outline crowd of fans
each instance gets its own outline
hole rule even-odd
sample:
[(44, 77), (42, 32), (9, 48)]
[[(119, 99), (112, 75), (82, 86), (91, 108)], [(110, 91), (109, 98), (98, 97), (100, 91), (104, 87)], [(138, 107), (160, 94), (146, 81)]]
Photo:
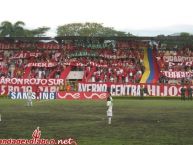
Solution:
[[(32, 50), (0, 50), (0, 77), (17, 78), (36, 78), (40, 79), (53, 78), (60, 78), (63, 71), (65, 71), (68, 66), (71, 66), (71, 70), (78, 71), (84, 71), (84, 75), (81, 81), (92, 82), (103, 82), (126, 83), (139, 83), (144, 72), (145, 68), (143, 63), (144, 51), (144, 47), (147, 47), (148, 43), (139, 41), (134, 42), (120, 41), (102, 41), (98, 40), (85, 42), (85, 41), (78, 40), (76, 41), (66, 41), (61, 49), (49, 50), (34, 49)], [(193, 73), (193, 59), (190, 61), (193, 56), (193, 52), (190, 48), (180, 49), (172, 49), (174, 50), (163, 49), (160, 47), (157, 54), (157, 61), (159, 65), (160, 71), (160, 77), (158, 83), (182, 84), (192, 84), (193, 77), (185, 78), (187, 77), (177, 78), (170, 78), (164, 75), (163, 71), (176, 71), (189, 72)], [(190, 57), (189, 61), (169, 61), (165, 58), (168, 56), (177, 56)], [(52, 66), (45, 67), (29, 65), (31, 63), (53, 63)]]
[[(55, 71), (55, 74), (53, 74), (52, 78), (57, 78), (59, 72), (63, 71), (63, 67), (60, 64), (57, 57), (55, 57), (55, 54), (59, 52), (55, 51), (49, 51), (45, 53), (44, 52), (34, 51), (21, 51), (7, 50), (5, 51), (1, 51), (0, 54), (1, 58), (0, 73), (0, 77), (17, 78), (25, 78), (23, 77), (30, 78), (36, 78), (40, 79), (47, 78), (51, 77), (49, 76), (51, 72)], [(56, 66), (52, 67), (44, 67), (28, 66), (28, 64), (33, 63), (48, 63), (51, 62), (56, 63)], [(28, 72), (28, 71), (30, 72), (26, 75), (24, 74)], [(28, 70), (26, 69), (29, 68)]]
[[(160, 76), (159, 83), (172, 84), (193, 84), (193, 51), (191, 48), (185, 47), (187, 48), (183, 48), (165, 49), (159, 49), (157, 56), (157, 60), (159, 65), (160, 71)], [(187, 76), (169, 77), (165, 76), (163, 72), (165, 71), (172, 72), (185, 72), (191, 74)]]

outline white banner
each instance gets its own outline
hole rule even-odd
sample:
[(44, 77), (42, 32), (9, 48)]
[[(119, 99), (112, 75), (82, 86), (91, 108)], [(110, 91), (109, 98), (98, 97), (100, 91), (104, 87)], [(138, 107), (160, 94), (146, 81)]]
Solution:
[(83, 78), (84, 72), (85, 71), (70, 71), (70, 72), (67, 77), (66, 79), (68, 80), (71, 79), (75, 79), (79, 80)]
[(161, 71), (161, 73), (165, 76), (169, 78), (189, 78), (193, 76), (193, 72), (189, 72), (175, 71)]
[(189, 62), (193, 61), (193, 57), (177, 56), (163, 56), (163, 60), (166, 62)]
[(0, 66), (4, 66), (5, 64), (5, 62), (1, 61), (0, 62)]
[(34, 57), (38, 57), (42, 55), (42, 53), (38, 52), (18, 52), (20, 53), (16, 53), (13, 57), (10, 58), (13, 59), (18, 59), (25, 58)]
[(43, 63), (44, 62), (40, 63), (29, 63), (25, 66), (29, 67), (33, 66), (34, 67), (53, 67), (57, 66), (57, 63), (55, 62), (47, 62)]
[(173, 66), (193, 66), (193, 61), (189, 61), (191, 62), (179, 62), (175, 63), (173, 62), (168, 62), (168, 64), (170, 67)]

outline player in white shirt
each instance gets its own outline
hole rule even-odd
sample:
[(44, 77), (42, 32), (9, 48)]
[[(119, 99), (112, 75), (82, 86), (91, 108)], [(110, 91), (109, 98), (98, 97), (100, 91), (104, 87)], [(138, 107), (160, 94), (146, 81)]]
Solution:
[(27, 97), (27, 106), (32, 106), (32, 92), (30, 88), (28, 88)]
[(108, 124), (111, 124), (111, 119), (113, 115), (112, 109), (113, 107), (113, 103), (112, 102), (113, 100), (110, 94), (107, 99), (107, 108), (108, 106), (107, 112)]

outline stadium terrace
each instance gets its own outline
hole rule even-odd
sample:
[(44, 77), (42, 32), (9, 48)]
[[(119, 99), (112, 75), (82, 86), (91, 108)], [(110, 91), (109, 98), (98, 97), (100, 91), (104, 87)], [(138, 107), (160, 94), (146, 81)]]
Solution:
[[(138, 90), (142, 87), (146, 88), (151, 96), (151, 88), (147, 85), (157, 85), (156, 90), (159, 93), (172, 95), (176, 93), (179, 97), (179, 88), (184, 85), (186, 88), (193, 87), (193, 36), (188, 36), (184, 37), (180, 36), (137, 37), (92, 37), (70, 36), (52, 38), (46, 37), (0, 37), (0, 85), (1, 95), (11, 93), (8, 91), (14, 90), (19, 91), (31, 86), (33, 92), (35, 92), (39, 89), (42, 91), (48, 91), (53, 90), (61, 92), (105, 92), (110, 92), (114, 95), (124, 95), (139, 96)], [(161, 89), (164, 88), (172, 88), (164, 92), (171, 92), (169, 93), (164, 93)], [(132, 91), (136, 93), (131, 93)]]

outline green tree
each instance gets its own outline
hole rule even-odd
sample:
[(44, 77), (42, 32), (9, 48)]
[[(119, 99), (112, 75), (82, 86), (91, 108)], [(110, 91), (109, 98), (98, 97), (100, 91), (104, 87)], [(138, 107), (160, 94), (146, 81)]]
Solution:
[(57, 31), (57, 35), (60, 36), (132, 36), (132, 34), (121, 31), (114, 30), (114, 28), (110, 27), (104, 27), (103, 24), (97, 23), (72, 23), (70, 24), (66, 24), (62, 26), (58, 26)]
[(12, 24), (12, 23), (8, 21), (5, 21), (1, 23), (0, 30), (0, 36), (14, 36), (12, 37), (17, 36), (22, 36), (25, 32), (24, 28), (22, 27), (26, 24), (25, 23), (21, 21), (17, 21), (16, 23)]
[(49, 30), (51, 29), (48, 27), (40, 27), (36, 29), (34, 29), (29, 31), (28, 36), (38, 36), (39, 37), (47, 35), (45, 33)]
[(181, 36), (185, 37), (190, 36), (190, 33), (186, 32), (181, 32), (180, 35)]
[(24, 28), (25, 24), (25, 23), (21, 21), (17, 21), (16, 23), (12, 24), (12, 23), (8, 21), (5, 21), (1, 23), (0, 28), (0, 36), (3, 37), (29, 37), (38, 36), (42, 36), (51, 28), (45, 27), (41, 27), (36, 29), (30, 30)]

